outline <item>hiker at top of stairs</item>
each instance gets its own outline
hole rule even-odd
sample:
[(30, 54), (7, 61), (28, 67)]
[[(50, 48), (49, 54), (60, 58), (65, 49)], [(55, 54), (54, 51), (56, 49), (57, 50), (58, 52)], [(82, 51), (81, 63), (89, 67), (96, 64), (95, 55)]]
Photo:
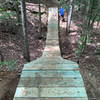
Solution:
[(64, 9), (61, 5), (61, 8), (59, 10), (62, 21), (63, 23), (65, 21), (64, 16)]

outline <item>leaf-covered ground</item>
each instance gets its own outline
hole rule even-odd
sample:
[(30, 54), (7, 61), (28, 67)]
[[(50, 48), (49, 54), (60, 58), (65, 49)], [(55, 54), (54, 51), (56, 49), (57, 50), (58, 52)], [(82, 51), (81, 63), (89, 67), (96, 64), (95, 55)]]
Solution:
[(82, 31), (79, 24), (83, 23), (82, 22), (82, 21), (81, 17), (76, 14), (76, 15), (73, 16), (71, 27), (71, 33), (68, 35), (65, 31), (66, 26), (66, 22), (61, 22), (60, 39), (62, 55), (63, 58), (71, 60), (76, 62), (79, 63), (80, 70), (83, 78), (84, 80), (85, 85), (89, 99), (90, 100), (100, 100), (100, 60), (97, 59), (100, 58), (100, 55), (96, 53), (96, 51), (99, 47), (100, 49), (100, 23), (98, 27), (96, 23), (95, 22), (94, 28), (91, 32), (91, 33), (93, 37), (93, 42), (91, 43), (87, 43), (87, 45), (86, 49), (85, 54), (79, 55), (79, 57), (77, 57), (75, 56), (75, 52), (77, 49), (80, 38), (81, 33)]
[[(23, 46), (22, 42), (23, 38), (22, 35), (22, 31), (21, 27), (16, 26), (14, 21), (11, 24), (11, 21), (7, 20), (4, 22), (4, 21), (0, 23), (0, 50), (1, 50), (4, 57), (5, 65), (4, 63), (2, 67), (0, 67), (0, 100), (3, 100), (1, 99), (3, 96), (4, 100), (12, 100), (13, 95), (15, 91), (19, 77), (20, 74), (25, 63), (27, 63), (24, 58), (22, 50), (23, 50)], [(42, 11), (42, 31), (40, 36), (39, 32), (39, 28), (38, 5), (29, 3), (27, 3), (27, 18), (28, 22), (27, 27), (28, 25), (28, 30), (29, 48), (31, 61), (36, 59), (40, 57), (41, 56), (45, 45), (45, 41), (47, 29), (46, 25), (47, 23), (47, 14), (46, 14), (44, 5), (41, 6), (43, 6)], [(13, 62), (11, 61), (16, 61), (16, 63), (11, 66), (10, 66), (11, 64), (8, 65), (7, 63), (8, 61)], [(10, 23), (7, 25), (5, 24), (6, 22), (7, 21)], [(7, 27), (11, 27), (12, 28), (11, 30)], [(34, 10), (37, 13), (33, 13)], [(15, 85), (10, 85), (13, 84)], [(2, 92), (1, 90), (2, 88)]]

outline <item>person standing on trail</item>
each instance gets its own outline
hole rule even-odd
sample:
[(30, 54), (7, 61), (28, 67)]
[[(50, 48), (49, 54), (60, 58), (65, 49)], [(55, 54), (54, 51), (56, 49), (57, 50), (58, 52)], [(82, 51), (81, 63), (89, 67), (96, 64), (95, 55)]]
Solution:
[(59, 8), (60, 15), (62, 19), (63, 23), (65, 21), (64, 16), (64, 8), (61, 6), (60, 10)]

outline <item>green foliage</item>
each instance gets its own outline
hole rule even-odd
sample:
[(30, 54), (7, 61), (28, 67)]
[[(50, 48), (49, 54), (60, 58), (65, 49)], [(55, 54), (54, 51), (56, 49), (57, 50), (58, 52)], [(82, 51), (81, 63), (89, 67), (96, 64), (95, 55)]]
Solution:
[(16, 26), (22, 26), (22, 23), (20, 22), (16, 22)]
[(14, 0), (13, 3), (14, 6), (18, 5), (17, 6), (20, 4), (19, 1), (19, 0)]
[(65, 0), (60, 0), (60, 4), (63, 5), (64, 1)]
[[(99, 24), (100, 20), (100, 0), (74, 0), (74, 4), (73, 2), (74, 8), (74, 12), (76, 12), (81, 16), (83, 16), (83, 23), (78, 25), (78, 26), (82, 28), (82, 34), (81, 32), (80, 42), (78, 48), (75, 53), (76, 55), (81, 54), (86, 52), (87, 43), (93, 43), (95, 39), (93, 38), (97, 35), (94, 33), (92, 33), (94, 23), (97, 21)], [(67, 12), (69, 8), (69, 6), (70, 0), (60, 0), (60, 4), (66, 9)], [(94, 52), (99, 55), (100, 55), (100, 49), (98, 49)], [(69, 2), (66, 2), (67, 1)]]
[(82, 36), (80, 40), (81, 40), (81, 42), (83, 43), (79, 44), (79, 46), (75, 53), (77, 54), (75, 55), (82, 53), (84, 53), (86, 47), (87, 39), (87, 34), (86, 34)]
[(63, 7), (67, 12), (69, 8), (69, 1), (67, 0), (60, 0), (60, 5), (63, 6)]
[(76, 55), (84, 53), (87, 45), (87, 43), (89, 40), (89, 28), (88, 30), (87, 25), (82, 25), (83, 31), (80, 38), (81, 43), (79, 44), (78, 48), (75, 53)]
[(95, 54), (100, 55), (100, 48), (98, 48), (95, 50)]
[(0, 62), (0, 67), (4, 67), (2, 66), (9, 67), (12, 71), (16, 70), (16, 68), (17, 62), (13, 60), (12, 61), (8, 61)]
[(9, 19), (13, 19), (14, 17), (15, 15), (16, 17), (16, 12), (15, 11), (9, 12), (11, 11), (7, 12), (3, 11), (4, 12), (0, 12), (1, 16), (0, 17), (0, 21), (3, 21)]
[(4, 2), (2, 5), (1, 7), (0, 5), (0, 21), (5, 21), (10, 19), (11, 20), (15, 20), (16, 18), (16, 25), (21, 25), (21, 23), (17, 23), (17, 20), (18, 16), (21, 16), (17, 14), (20, 14), (18, 10), (19, 10), (19, 4), (20, 6), (19, 0), (12, 0), (8, 2)]
[(100, 62), (100, 57), (98, 59)]

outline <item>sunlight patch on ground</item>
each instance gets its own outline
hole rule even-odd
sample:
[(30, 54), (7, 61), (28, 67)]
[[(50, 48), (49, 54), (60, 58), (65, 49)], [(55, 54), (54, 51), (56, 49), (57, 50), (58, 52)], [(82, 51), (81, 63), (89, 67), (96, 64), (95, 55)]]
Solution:
[(93, 29), (94, 28), (100, 28), (100, 23), (96, 22), (95, 21)]
[(66, 24), (67, 26), (66, 22), (62, 22), (60, 19), (60, 27), (62, 28), (66, 28)]
[(47, 46), (49, 47), (46, 47), (44, 51), (53, 51), (51, 52), (59, 51), (59, 46), (53, 46), (55, 47), (51, 46)]
[(100, 46), (100, 43), (87, 43), (87, 45), (95, 47), (96, 46)]

